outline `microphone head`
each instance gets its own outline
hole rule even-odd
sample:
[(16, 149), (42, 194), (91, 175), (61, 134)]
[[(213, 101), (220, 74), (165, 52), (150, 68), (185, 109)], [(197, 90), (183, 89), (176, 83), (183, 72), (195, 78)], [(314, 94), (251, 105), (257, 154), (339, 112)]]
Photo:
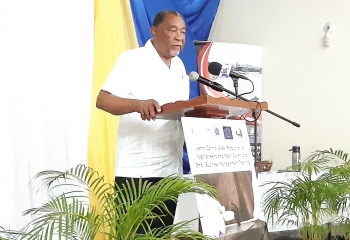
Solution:
[(220, 63), (216, 62), (210, 62), (208, 68), (209, 72), (213, 75), (219, 76), (222, 68), (222, 65)]
[(199, 74), (196, 72), (192, 71), (189, 75), (190, 82), (191, 81), (197, 81), (199, 77)]

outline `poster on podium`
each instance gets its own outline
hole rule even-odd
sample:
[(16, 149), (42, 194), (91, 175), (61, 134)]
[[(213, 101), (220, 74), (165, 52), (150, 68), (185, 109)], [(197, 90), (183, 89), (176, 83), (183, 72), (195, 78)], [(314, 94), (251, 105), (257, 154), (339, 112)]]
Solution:
[[(195, 41), (195, 44), (197, 52), (197, 62), (199, 75), (205, 78), (219, 83), (235, 94), (235, 90), (233, 80), (230, 76), (230, 72), (234, 72), (248, 79), (240, 78), (238, 80), (237, 95), (253, 101), (262, 101), (262, 46), (243, 44), (219, 42), (199, 41)], [(241, 119), (245, 120), (252, 152), (254, 155), (254, 119), (251, 113), (241, 116), (235, 116), (235, 119)], [(235, 98), (235, 96), (224, 92), (219, 92), (214, 90), (207, 86), (200, 84), (201, 94), (205, 94), (213, 97), (220, 98), (222, 97), (230, 99)], [(257, 160), (261, 161), (261, 132), (262, 116), (260, 115), (257, 122)], [(209, 66), (213, 66), (214, 63), (218, 63), (222, 67), (216, 72), (210, 71)]]
[(200, 118), (182, 117), (182, 122), (187, 148), (191, 170), (191, 174), (197, 179), (200, 179), (215, 187), (218, 191), (217, 197), (213, 198), (208, 196), (196, 195), (197, 204), (203, 233), (209, 236), (220, 239), (222, 237), (234, 234), (255, 227), (260, 209), (260, 203), (259, 194), (254, 194), (257, 190), (257, 184), (254, 163), (254, 159), (251, 153), (249, 139), (245, 121), (239, 120)]

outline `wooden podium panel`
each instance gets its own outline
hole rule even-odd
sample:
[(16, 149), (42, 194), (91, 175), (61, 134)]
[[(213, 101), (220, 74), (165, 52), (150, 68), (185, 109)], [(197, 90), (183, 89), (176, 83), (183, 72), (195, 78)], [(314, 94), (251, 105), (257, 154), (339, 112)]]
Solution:
[(263, 102), (259, 103), (255, 102), (247, 102), (242, 100), (236, 99), (214, 98), (207, 95), (201, 95), (201, 96), (185, 101), (179, 101), (172, 103), (168, 103), (161, 106), (162, 112), (157, 114), (156, 118), (161, 119), (176, 120), (180, 120), (181, 117), (190, 117), (213, 118), (229, 118), (237, 115), (241, 115), (249, 113), (255, 110), (260, 111), (268, 110), (268, 106), (267, 102)]

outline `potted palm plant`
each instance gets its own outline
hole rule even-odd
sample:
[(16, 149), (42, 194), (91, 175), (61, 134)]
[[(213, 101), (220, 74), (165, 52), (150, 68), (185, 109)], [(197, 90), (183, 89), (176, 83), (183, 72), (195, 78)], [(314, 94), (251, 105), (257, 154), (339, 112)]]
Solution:
[[(141, 239), (179, 239), (184, 237), (188, 239), (211, 239), (198, 232), (185, 227), (190, 222), (182, 222), (166, 227), (154, 230), (150, 228), (151, 222), (161, 218), (162, 214), (155, 214), (152, 210), (156, 208), (162, 213), (168, 212), (164, 201), (177, 201), (177, 195), (192, 192), (213, 195), (216, 191), (213, 187), (201, 181), (173, 176), (166, 177), (155, 185), (151, 185), (147, 181), (141, 182), (137, 185), (132, 181), (127, 183), (122, 187), (115, 186), (104, 182), (104, 177), (99, 175), (97, 171), (83, 165), (79, 165), (67, 171), (44, 171), (37, 174), (34, 178), (34, 187), (36, 182), (40, 182), (39, 189), (50, 191), (59, 188), (63, 189), (62, 194), (50, 198), (48, 202), (38, 207), (26, 210), (23, 215), (33, 215), (35, 219), (22, 229), (18, 231), (0, 230), (0, 239), (43, 239), (47, 240), (54, 239), (76, 239), (93, 240), (98, 235), (99, 239), (118, 240)], [(141, 227), (143, 233), (138, 233)]]
[(339, 150), (335, 151), (331, 150), (317, 151), (312, 154), (297, 166), (300, 171), (292, 177), (279, 181), (268, 182), (262, 185), (268, 189), (263, 196), (262, 206), (269, 222), (297, 226), (300, 230), (302, 240), (314, 240), (325, 239), (331, 230), (332, 223), (338, 226), (349, 227), (344, 214), (349, 205), (350, 181), (350, 166), (347, 154)]

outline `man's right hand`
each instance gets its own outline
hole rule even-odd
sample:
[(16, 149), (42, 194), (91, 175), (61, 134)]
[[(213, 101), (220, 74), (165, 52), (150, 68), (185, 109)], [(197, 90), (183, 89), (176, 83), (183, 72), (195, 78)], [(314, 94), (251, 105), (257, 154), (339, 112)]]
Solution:
[(152, 99), (148, 100), (141, 100), (139, 101), (139, 105), (137, 111), (138, 112), (140, 113), (142, 119), (145, 120), (155, 120), (156, 118), (156, 113), (159, 112), (157, 113), (161, 112), (161, 108), (158, 102)]
[(96, 103), (96, 107), (110, 113), (114, 115), (121, 115), (136, 112), (140, 113), (142, 119), (148, 121), (152, 119), (155, 120), (157, 112), (161, 112), (161, 108), (158, 102), (152, 99), (146, 100), (141, 100), (122, 98), (114, 95), (108, 92), (101, 90), (98, 95)]

